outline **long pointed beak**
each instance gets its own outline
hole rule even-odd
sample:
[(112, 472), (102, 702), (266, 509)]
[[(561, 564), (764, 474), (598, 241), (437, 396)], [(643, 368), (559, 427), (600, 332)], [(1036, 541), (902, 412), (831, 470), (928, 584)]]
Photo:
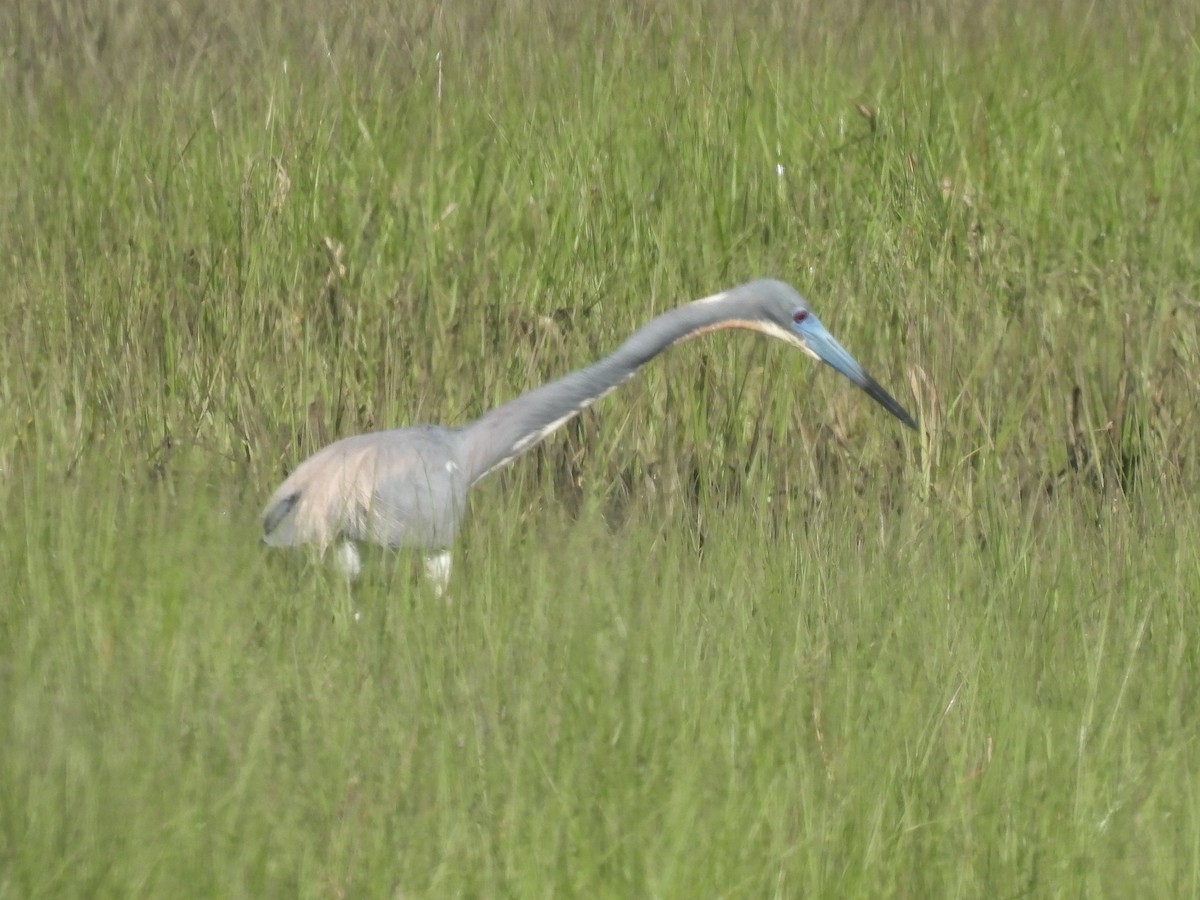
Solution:
[(909, 428), (917, 430), (916, 423), (904, 408), (878, 384), (828, 331), (811, 312), (803, 322), (794, 327), (805, 349), (816, 358), (833, 368), (854, 383)]

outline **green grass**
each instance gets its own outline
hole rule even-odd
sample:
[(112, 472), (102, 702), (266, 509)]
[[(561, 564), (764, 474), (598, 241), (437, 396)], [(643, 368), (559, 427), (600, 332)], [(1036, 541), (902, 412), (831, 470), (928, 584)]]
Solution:
[[(1200, 428), (1200, 47), (1192, 4), (860, 4), (814, 3), (439, 6), (400, 2), (341, 12), (322, 4), (17, 4), (0, 26), (0, 458), (0, 896), (1114, 897), (1200, 895), (1200, 464), (1195, 448)], [(474, 493), (447, 603), (435, 598), (412, 559), (375, 554), (352, 596), (331, 570), (260, 545), (257, 514), (275, 484), (306, 454), (339, 435), (419, 421), (459, 422), (608, 350), (655, 312), (758, 276), (783, 277), (807, 295), (828, 327), (923, 423), (914, 436), (833, 373), (757, 336), (723, 333), (674, 349), (622, 390)]]

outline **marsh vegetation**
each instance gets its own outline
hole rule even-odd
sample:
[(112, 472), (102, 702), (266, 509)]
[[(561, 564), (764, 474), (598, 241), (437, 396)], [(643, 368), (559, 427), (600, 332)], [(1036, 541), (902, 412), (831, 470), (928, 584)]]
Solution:
[[(13, 4), (0, 25), (0, 637), (0, 897), (404, 897), (1195, 896), (1200, 890), (1200, 461), (1200, 154), (1200, 53), (1194, 4), (875, 3), (383, 4), (135, 3)], [(448, 602), (436, 601), (408, 558), (376, 558), (351, 598), (334, 573), (260, 545), (258, 515), (273, 486), (306, 454), (341, 435), (417, 422), (456, 423), (606, 352), (655, 312), (762, 275), (792, 282), (845, 345), (922, 423), (913, 435), (834, 374), (776, 343), (728, 331), (679, 347), (473, 495)]]

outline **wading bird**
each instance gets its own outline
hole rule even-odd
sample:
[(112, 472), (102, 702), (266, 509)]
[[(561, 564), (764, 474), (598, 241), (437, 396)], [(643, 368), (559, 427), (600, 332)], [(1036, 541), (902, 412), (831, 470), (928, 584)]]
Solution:
[(264, 541), (273, 546), (315, 545), (322, 554), (334, 544), (340, 569), (352, 580), (362, 568), (356, 543), (369, 542), (392, 548), (413, 547), (425, 552), (425, 571), (440, 594), (448, 582), (451, 566), (449, 549), (464, 516), (468, 490), (485, 476), (515, 459), (634, 375), (655, 356), (681, 341), (722, 328), (753, 329), (791, 344), (846, 376), (909, 428), (917, 428), (912, 418), (861, 366), (823, 326), (800, 295), (786, 283), (762, 279), (687, 304), (654, 318), (611, 354), (589, 366), (522, 395), (459, 427), (421, 425), (349, 437), (328, 445), (301, 463), (274, 493), (263, 513)]

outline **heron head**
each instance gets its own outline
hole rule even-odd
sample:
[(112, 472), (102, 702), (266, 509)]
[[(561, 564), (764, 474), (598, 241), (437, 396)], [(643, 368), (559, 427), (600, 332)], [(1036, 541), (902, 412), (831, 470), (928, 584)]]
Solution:
[(811, 310), (805, 300), (797, 294), (791, 292), (790, 302), (786, 304), (788, 342), (797, 346), (812, 357), (836, 370), (863, 390), (904, 424), (916, 430), (916, 424), (907, 411), (876, 382), (847, 350), (830, 333)]

